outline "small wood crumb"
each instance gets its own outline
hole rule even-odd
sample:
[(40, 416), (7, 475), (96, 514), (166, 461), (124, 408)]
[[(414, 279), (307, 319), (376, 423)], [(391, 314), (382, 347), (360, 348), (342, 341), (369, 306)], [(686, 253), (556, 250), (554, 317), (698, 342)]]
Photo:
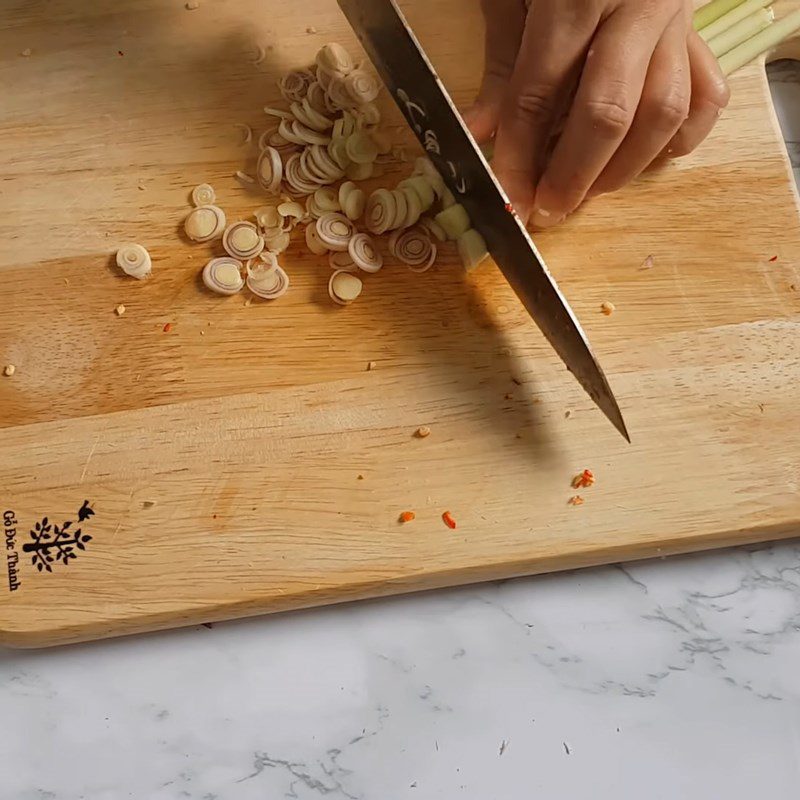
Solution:
[(795, 284), (790, 284), (789, 287), (790, 291), (795, 292), (799, 291), (798, 290), (798, 286)]
[(168, 322), (163, 327), (163, 331), (164, 333), (168, 333), (172, 330), (173, 326), (172, 323)]
[(426, 438), (431, 435), (431, 428), (427, 426), (421, 426), (416, 430), (415, 435), (418, 438)]
[(23, 57), (27, 58), (31, 56), (32, 54), (32, 49), (30, 48), (26, 48), (19, 54)]
[(585, 502), (584, 498), (578, 495), (569, 498), (568, 504), (574, 506), (579, 506), (584, 504)]
[(565, 419), (569, 419), (570, 418), (572, 413), (571, 410), (567, 410), (564, 415)]
[(144, 183), (140, 182), (138, 185), (138, 190), (141, 191), (146, 191), (146, 185), (145, 187)]
[(149, 500), (143, 502), (143, 508), (151, 508), (156, 505), (154, 501), (149, 501)]
[(655, 257), (651, 254), (646, 257), (642, 263), (640, 269), (645, 270), (651, 269), (655, 263)]
[(377, 362), (373, 361), (369, 361), (367, 365), (367, 371), (372, 371), (376, 369), (377, 367)]
[(604, 315), (608, 316), (612, 315), (615, 311), (616, 307), (613, 303), (606, 301), (601, 304), (601, 310)]
[(521, 433), (517, 433), (515, 438), (517, 439), (521, 439), (523, 438), (523, 434)]
[(519, 386), (522, 385), (522, 381), (520, 378), (512, 376), (511, 380), (514, 384)]
[(194, 10), (198, 9), (200, 4), (198, 0), (188, 0), (185, 4), (185, 8), (188, 10)]
[(363, 474), (359, 474), (357, 477), (358, 480), (364, 480), (364, 476)]
[(250, 307), (252, 304), (252, 298), (249, 298), (245, 300), (244, 305), (246, 307)]
[(68, 278), (63, 278), (65, 286), (69, 286), (70, 284), (70, 283)]
[(115, 312), (118, 317), (120, 317), (125, 314), (126, 310), (126, 308), (123, 304), (119, 304), (115, 309)]
[(317, 34), (318, 32), (316, 28), (312, 26), (308, 26), (310, 27), (307, 27), (306, 32), (307, 34), (312, 35)]
[(509, 393), (506, 393), (504, 397), (504, 399), (508, 401), (513, 400), (513, 394)]
[(411, 511), (403, 511), (399, 516), (399, 523), (406, 524), (413, 521), (416, 517), (415, 512)]
[(203, 330), (201, 330), (200, 333), (201, 336), (204, 336), (205, 335), (205, 331)]
[(16, 371), (16, 365), (10, 364), (5, 366), (3, 373), (6, 377), (10, 377), (14, 375)]

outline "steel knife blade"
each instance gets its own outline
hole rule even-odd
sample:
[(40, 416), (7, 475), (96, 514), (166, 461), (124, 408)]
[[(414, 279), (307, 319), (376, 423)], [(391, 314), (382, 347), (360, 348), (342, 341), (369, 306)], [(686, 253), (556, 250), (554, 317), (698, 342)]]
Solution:
[(448, 186), (468, 212), (474, 226), (482, 235), (494, 260), (537, 325), (566, 365), (592, 399), (626, 439), (630, 439), (619, 405), (578, 321), (550, 273), (521, 220), (512, 210), (508, 198), (463, 122), (451, 98), (402, 13), (394, 0), (338, 0), (340, 6), (392, 96)]

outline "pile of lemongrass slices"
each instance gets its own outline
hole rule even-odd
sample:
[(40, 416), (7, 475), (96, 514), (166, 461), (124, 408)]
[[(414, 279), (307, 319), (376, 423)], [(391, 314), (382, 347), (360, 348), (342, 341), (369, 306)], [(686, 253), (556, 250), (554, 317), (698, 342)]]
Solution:
[[(373, 75), (357, 65), (342, 46), (328, 43), (318, 52), (313, 66), (287, 73), (278, 84), (288, 108), (264, 108), (275, 124), (258, 138), (259, 153), (254, 175), (237, 171), (236, 176), (250, 188), (263, 191), (270, 199), (253, 213), (253, 220), (228, 222), (211, 185), (201, 184), (190, 193), (193, 208), (184, 221), (184, 231), (189, 240), (202, 244), (220, 241), (225, 254), (211, 259), (202, 272), (206, 288), (220, 295), (234, 295), (246, 288), (261, 299), (276, 299), (287, 292), (290, 281), (278, 258), (290, 247), (294, 230), (304, 224), (304, 241), (310, 253), (327, 258), (331, 269), (329, 292), (332, 301), (345, 306), (359, 297), (364, 286), (359, 274), (379, 273), (385, 263), (380, 241), (384, 235), (387, 254), (416, 272), (425, 272), (435, 264), (440, 244), (455, 241), (466, 269), (473, 269), (487, 257), (486, 245), (430, 160), (418, 157), (413, 174), (391, 189), (381, 188), (368, 194), (357, 184), (375, 176), (375, 164), (393, 159), (392, 140), (379, 129), (382, 117), (375, 103), (380, 88)], [(150, 261), (145, 251), (127, 249), (118, 258), (121, 267), (137, 278), (149, 274)]]

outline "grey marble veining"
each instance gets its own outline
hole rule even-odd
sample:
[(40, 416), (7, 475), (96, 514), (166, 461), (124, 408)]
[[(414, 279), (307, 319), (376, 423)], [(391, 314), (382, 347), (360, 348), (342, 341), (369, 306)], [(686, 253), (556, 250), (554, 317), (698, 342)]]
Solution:
[[(40, 652), (0, 651), (0, 800), (280, 800), (406, 800), (530, 800), (751, 800), (795, 800), (800, 794), (800, 543), (788, 543), (519, 580)], [(779, 66), (774, 89), (778, 103), (795, 103), (779, 113), (796, 154), (800, 135), (800, 82)]]

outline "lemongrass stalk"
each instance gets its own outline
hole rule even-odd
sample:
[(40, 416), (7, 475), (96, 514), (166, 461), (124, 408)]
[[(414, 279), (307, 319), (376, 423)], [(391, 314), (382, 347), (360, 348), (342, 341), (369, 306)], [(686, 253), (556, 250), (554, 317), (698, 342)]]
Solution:
[(693, 15), (693, 26), (695, 30), (700, 30), (741, 4), (745, 0), (713, 0), (712, 2), (699, 8)]
[(755, 35), (769, 26), (774, 21), (774, 13), (772, 8), (758, 10), (712, 39), (708, 41), (708, 46), (717, 58), (739, 46)]
[(724, 74), (728, 75), (772, 49), (800, 29), (800, 10), (797, 10), (771, 25), (719, 58), (720, 67)]
[(707, 42), (716, 37), (737, 23), (753, 14), (760, 9), (770, 4), (773, 0), (747, 0), (699, 31), (699, 35)]

